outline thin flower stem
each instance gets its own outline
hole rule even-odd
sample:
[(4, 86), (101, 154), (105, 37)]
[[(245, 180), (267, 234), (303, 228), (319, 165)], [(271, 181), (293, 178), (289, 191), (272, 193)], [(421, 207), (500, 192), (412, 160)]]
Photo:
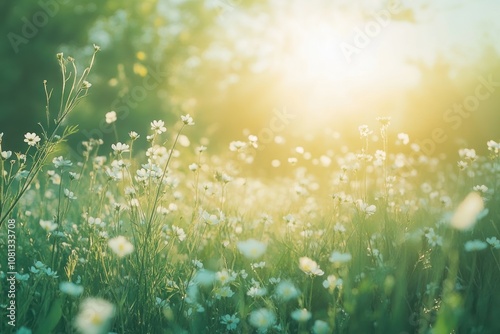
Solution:
[[(163, 181), (167, 172), (169, 164), (180, 135), (185, 125), (182, 125), (181, 129), (178, 132), (171, 148), (170, 153), (168, 157), (157, 187), (156, 194), (151, 208), (149, 208), (150, 212), (149, 218), (147, 222), (146, 232), (143, 238), (142, 256), (138, 282), (140, 289), (143, 285), (143, 281), (145, 273), (146, 263), (146, 254), (148, 253), (146, 250), (152, 231), (152, 227), (154, 218), (155, 217), (156, 209), (161, 197), (160, 194), (162, 187)], [(148, 295), (149, 297), (147, 286), (145, 283), (143, 292), (145, 301), (148, 300)]]
[(61, 58), (59, 59), (60, 69), (61, 67), (62, 85), (60, 102), (60, 106), (58, 114), (58, 119), (60, 118), (63, 112), (63, 107), (65, 95), (66, 81), (66, 67), (64, 63), (64, 59), (61, 53)]
[(71, 61), (73, 68), (73, 82), (69, 93), (66, 102), (65, 106), (65, 110), (68, 110), (68, 104), (70, 100), (72, 94), (75, 89), (76, 85), (76, 80), (78, 71), (74, 60), (72, 61)]
[[(46, 135), (44, 144), (36, 151), (33, 157), (33, 165), (29, 170), (24, 183), (20, 188), (18, 192), (9, 205), (7, 203), (7, 209), (0, 214), (0, 228), (9, 215), (10, 215), (21, 198), (28, 189), (40, 171), (46, 164), (48, 158), (56, 149), (59, 139), (56, 140), (58, 131), (70, 111), (75, 107), (79, 100), (87, 95), (87, 90), (82, 87), (83, 80), (85, 80), (90, 72), (94, 62), (97, 50), (95, 50), (93, 54), (89, 65), (83, 73), (78, 83), (78, 90), (75, 97), (68, 96), (66, 102), (66, 106), (64, 106), (65, 94), (67, 77), (66, 76), (66, 67), (62, 55), (59, 60), (60, 68), (61, 66), (62, 86), (60, 109), (55, 124), (50, 136)], [(47, 93), (46, 84), (44, 81), (44, 88), (47, 100), (46, 111), (48, 114), (49, 110), (49, 105), (48, 100), (50, 99), (51, 93)], [(2, 202), (2, 210), (6, 202)], [(86, 92), (83, 95), (79, 95), (84, 91)], [(76, 67), (74, 64), (74, 69), (76, 72)], [(75, 78), (77, 73), (75, 72)]]

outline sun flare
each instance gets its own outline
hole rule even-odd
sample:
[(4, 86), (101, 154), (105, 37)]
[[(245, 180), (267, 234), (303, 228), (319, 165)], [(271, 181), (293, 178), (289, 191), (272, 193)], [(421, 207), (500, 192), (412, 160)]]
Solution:
[(283, 95), (301, 97), (293, 104), (302, 110), (307, 119), (319, 124), (335, 115), (347, 115), (352, 104), (361, 95), (368, 99), (390, 82), (380, 80), (389, 71), (377, 48), (366, 50), (364, 55), (361, 51), (354, 60), (347, 58), (341, 46), (350, 40), (353, 29), (363, 23), (355, 18), (332, 16), (332, 13), (283, 13), (268, 37), (275, 47), (276, 53), (273, 68), (280, 72)]

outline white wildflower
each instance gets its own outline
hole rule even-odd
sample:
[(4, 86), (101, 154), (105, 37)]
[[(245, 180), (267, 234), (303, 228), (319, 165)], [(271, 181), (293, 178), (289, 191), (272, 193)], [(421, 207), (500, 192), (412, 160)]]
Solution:
[(73, 296), (73, 297), (77, 297), (82, 294), (84, 289), (83, 286), (75, 284), (71, 282), (61, 282), (59, 286), (60, 291), (66, 294)]
[(254, 239), (249, 239), (245, 241), (241, 241), (237, 243), (237, 247), (241, 254), (247, 258), (250, 259), (256, 259), (262, 256), (266, 251), (267, 245), (261, 242)]
[(472, 228), (476, 222), (478, 216), (484, 208), (484, 203), (483, 199), (479, 194), (475, 192), (470, 192), (467, 196), (461, 203), (456, 210), (451, 220), (451, 226), (459, 230), (466, 230)]
[(299, 267), (302, 271), (308, 275), (313, 276), (321, 276), (325, 273), (321, 270), (319, 265), (314, 261), (311, 259), (307, 257), (300, 257), (299, 262)]
[(115, 122), (117, 119), (117, 115), (115, 111), (111, 111), (105, 114), (105, 120), (107, 124), (111, 124)]
[(75, 320), (75, 324), (76, 326), (82, 334), (99, 334), (108, 332), (111, 322), (111, 320), (115, 313), (115, 307), (109, 302), (103, 299), (97, 298), (86, 298), (80, 305), (80, 311)]
[(341, 253), (337, 251), (335, 251), (330, 255), (329, 260), (329, 261), (333, 263), (337, 266), (338, 266), (343, 263), (347, 263), (347, 262), (351, 261), (352, 257), (350, 253)]
[(464, 246), (466, 251), (469, 252), (480, 251), (486, 249), (488, 245), (486, 242), (479, 240), (474, 240), (470, 241), (467, 241)]
[(181, 118), (182, 122), (186, 125), (189, 125), (190, 126), (195, 124), (192, 117), (188, 114), (187, 114), (183, 116), (181, 116)]
[(160, 120), (153, 120), (155, 121), (151, 122), (151, 130), (152, 130), (157, 134), (161, 134), (167, 131), (166, 127), (163, 125), (165, 124), (164, 121)]
[(274, 313), (270, 310), (265, 308), (263, 308), (252, 311), (249, 317), (249, 321), (250, 325), (261, 331), (265, 331), (276, 323), (276, 317)]
[(24, 135), (25, 138), (24, 141), (25, 142), (30, 146), (34, 146), (38, 144), (40, 142), (41, 138), (35, 133), (29, 133), (29, 132)]
[(112, 250), (114, 253), (120, 257), (123, 257), (130, 254), (134, 251), (134, 247), (126, 238), (122, 236), (118, 236), (118, 237), (113, 238), (108, 241), (108, 245)]
[(50, 232), (54, 231), (58, 226), (59, 225), (53, 222), (54, 221), (46, 220), (40, 220), (39, 224), (45, 231)]
[(287, 301), (295, 299), (300, 295), (300, 291), (296, 288), (294, 284), (288, 281), (282, 281), (284, 282), (280, 282), (276, 288), (275, 293), (279, 300), (286, 302)]
[(313, 326), (312, 330), (314, 334), (327, 334), (331, 333), (331, 329), (327, 322), (320, 320), (316, 320)]
[(300, 309), (294, 310), (291, 314), (292, 319), (296, 320), (298, 322), (306, 322), (311, 319), (312, 315), (308, 310), (304, 308), (305, 309)]

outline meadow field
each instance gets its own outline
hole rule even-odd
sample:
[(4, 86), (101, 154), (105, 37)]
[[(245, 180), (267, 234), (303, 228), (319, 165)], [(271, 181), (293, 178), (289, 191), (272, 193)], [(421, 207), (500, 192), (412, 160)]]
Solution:
[[(80, 75), (73, 58), (57, 54), (65, 85), (52, 87), (62, 91), (62, 100), (51, 100), (51, 88), (46, 88), (46, 122), (38, 131), (18, 135), (25, 151), (12, 152), (0, 133), (0, 231), (1, 333), (384, 333), (500, 333), (498, 317), (500, 308), (500, 198), (498, 193), (500, 174), (500, 144), (492, 138), (481, 147), (463, 147), (450, 158), (428, 155), (406, 134), (391, 126), (391, 119), (377, 114), (378, 126), (373, 128), (361, 124), (351, 132), (359, 139), (348, 144), (333, 140), (328, 150), (316, 155), (307, 144), (282, 148), (290, 157), (272, 160), (272, 168), (288, 170), (278, 177), (261, 177), (252, 172), (255, 154), (259, 149), (259, 137), (252, 134), (233, 139), (222, 153), (212, 153), (209, 144), (189, 139), (197, 130), (196, 120), (186, 114), (171, 124), (159, 119), (143, 120), (151, 129), (147, 132), (123, 131), (115, 112), (104, 111), (101, 118), (114, 129), (116, 140), (111, 142), (96, 138), (84, 142), (81, 156), (67, 142), (79, 129), (66, 121), (69, 114), (79, 112), (78, 102), (98, 86), (87, 81), (99, 48), (95, 46), (94, 56)], [(146, 145), (146, 149), (135, 149), (138, 142)]]

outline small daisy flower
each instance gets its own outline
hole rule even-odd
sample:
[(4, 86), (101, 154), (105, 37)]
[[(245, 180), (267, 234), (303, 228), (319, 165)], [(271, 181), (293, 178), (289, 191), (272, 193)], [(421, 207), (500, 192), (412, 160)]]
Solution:
[(12, 151), (2, 151), (0, 154), (2, 159), (6, 160), (10, 158), (12, 155)]
[(197, 163), (193, 163), (188, 166), (189, 170), (194, 172), (198, 170), (199, 166)]
[(486, 242), (491, 246), (496, 249), (500, 249), (500, 239), (499, 241), (496, 237), (492, 237), (490, 238), (486, 238)]
[(387, 117), (388, 116), (384, 117), (377, 117), (376, 120), (380, 122), (382, 126), (387, 127), (389, 126), (391, 121), (391, 117)]
[(130, 254), (134, 251), (134, 247), (126, 238), (122, 236), (118, 236), (118, 237), (113, 238), (108, 241), (108, 245), (112, 250), (114, 253), (120, 257), (123, 257)]
[(311, 259), (307, 257), (301, 257), (299, 260), (299, 268), (305, 273), (310, 276), (322, 276), (325, 272), (319, 268), (321, 267), (316, 262)]
[(221, 285), (224, 285), (229, 283), (235, 280), (235, 277), (229, 273), (226, 269), (222, 269), (224, 270), (219, 271), (216, 273), (215, 274), (215, 278), (219, 281)]
[(491, 140), (487, 142), (487, 146), (489, 151), (493, 154), (497, 156), (499, 156), (498, 155), (500, 151), (500, 143), (496, 142), (492, 140)]
[(188, 114), (181, 116), (181, 118), (182, 122), (186, 125), (191, 126), (195, 124), (192, 117)]
[(371, 131), (367, 125), (362, 125), (358, 127), (359, 132), (361, 137), (364, 138), (368, 137), (369, 135), (373, 133), (373, 131)]
[(251, 266), (251, 268), (255, 270), (255, 269), (264, 268), (266, 264), (264, 261), (263, 261), (256, 263), (252, 263)]
[(484, 202), (483, 198), (479, 194), (475, 192), (471, 192), (461, 203), (456, 210), (451, 220), (451, 226), (459, 230), (466, 230), (471, 228), (475, 225), (478, 216), (484, 208)]
[(360, 210), (364, 212), (366, 217), (368, 217), (376, 213), (376, 206), (374, 205), (370, 205), (366, 203), (361, 200), (359, 200), (356, 202)]
[(46, 269), (47, 266), (43, 263), (40, 261), (36, 261), (34, 264), (34, 266), (31, 266), (30, 271), (31, 272), (35, 274), (37, 274), (42, 270)]
[(82, 88), (85, 89), (89, 89), (92, 85), (91, 83), (85, 80), (84, 80), (82, 84)]
[(151, 122), (151, 130), (155, 131), (156, 134), (161, 134), (167, 131), (166, 127), (163, 125), (165, 124), (164, 121), (160, 120), (153, 120), (155, 121)]
[(477, 155), (475, 150), (473, 149), (464, 148), (459, 150), (459, 156), (463, 159), (468, 160), (472, 162), (476, 160), (477, 159)]
[(126, 144), (121, 144), (123, 143), (119, 142), (115, 144), (112, 144), (111, 146), (115, 154), (119, 154), (123, 153), (131, 151), (130, 150), (130, 146)]
[(45, 231), (50, 232), (54, 231), (58, 226), (59, 225), (53, 222), (54, 221), (46, 220), (40, 220), (39, 224)]
[(261, 242), (254, 239), (249, 239), (245, 241), (241, 241), (237, 243), (237, 247), (241, 254), (247, 258), (250, 259), (256, 259), (262, 256), (266, 251), (267, 245)]
[(234, 293), (229, 286), (222, 286), (222, 287), (215, 289), (214, 293), (216, 298), (217, 299), (219, 300), (223, 298), (229, 298), (233, 296), (234, 294)]
[(250, 325), (256, 328), (260, 331), (265, 331), (276, 323), (276, 317), (274, 313), (270, 310), (265, 308), (261, 308), (251, 312), (250, 316), (249, 317), (249, 321)]
[(338, 278), (334, 275), (329, 275), (326, 280), (324, 280), (322, 284), (325, 289), (329, 289), (332, 290), (336, 288), (341, 286), (343, 282), (342, 283), (342, 279)]
[(253, 298), (257, 297), (261, 297), (266, 295), (267, 293), (267, 289), (258, 285), (250, 287), (250, 288), (247, 292), (247, 296), (253, 297)]
[(312, 315), (307, 309), (296, 309), (298, 310), (294, 310), (291, 314), (292, 319), (293, 319), (298, 322), (306, 322), (311, 319)]
[(258, 137), (254, 135), (249, 135), (248, 138), (249, 141), (251, 146), (255, 148), (259, 147), (258, 146)]
[(220, 317), (220, 323), (224, 325), (226, 325), (226, 330), (231, 331), (236, 329), (237, 328), (240, 321), (240, 320), (235, 314), (231, 315), (227, 314), (225, 315)]
[(375, 159), (379, 161), (385, 161), (386, 159), (386, 152), (382, 150), (376, 150), (375, 155)]
[(52, 162), (54, 164), (55, 168), (67, 167), (71, 167), (73, 165), (71, 161), (70, 160), (66, 160), (61, 156), (60, 156), (53, 159)]
[(335, 232), (344, 233), (346, 232), (346, 229), (344, 225), (338, 222), (337, 222), (334, 227), (334, 230)]
[(473, 240), (471, 241), (467, 241), (464, 246), (466, 251), (468, 252), (472, 252), (479, 251), (486, 249), (488, 245), (486, 242), (479, 240)]
[(443, 242), (443, 238), (435, 233), (434, 229), (430, 227), (426, 234), (425, 232), (425, 236), (427, 239), (427, 241), (431, 247), (442, 246)]
[(329, 260), (329, 261), (333, 263), (337, 266), (340, 266), (340, 264), (346, 263), (351, 261), (352, 257), (351, 254), (347, 253), (341, 253), (337, 251), (335, 251), (330, 255)]
[(41, 138), (35, 133), (29, 133), (29, 132), (24, 135), (25, 138), (24, 141), (25, 142), (30, 146), (34, 146), (38, 144), (40, 142)]
[(70, 172), (68, 173), (70, 180), (76, 180), (80, 178), (80, 174), (78, 174), (74, 172)]
[(71, 296), (76, 297), (77, 297), (82, 294), (84, 289), (83, 286), (75, 284), (71, 282), (61, 282), (59, 286), (60, 291)]
[(74, 195), (74, 193), (73, 192), (66, 188), (64, 190), (64, 195), (70, 200), (74, 200), (78, 198)]
[(134, 141), (135, 140), (139, 138), (140, 136), (137, 132), (133, 131), (130, 131), (129, 134), (130, 139)]
[(457, 166), (458, 166), (460, 170), (464, 170), (468, 167), (468, 163), (465, 161), (462, 160), (457, 162)]
[(400, 144), (405, 145), (409, 144), (410, 138), (409, 140), (409, 135), (405, 133), (399, 133), (397, 136), (397, 144)]
[(75, 320), (75, 324), (76, 326), (82, 334), (95, 334), (108, 332), (111, 322), (111, 320), (115, 313), (115, 307), (109, 302), (103, 299), (97, 298), (86, 298), (80, 305), (80, 311)]
[(219, 224), (220, 223), (225, 221), (225, 216), (223, 212), (221, 211), (219, 211), (219, 216), (218, 216), (215, 214), (211, 214), (204, 210), (202, 210), (201, 213), (201, 217), (203, 221), (210, 225), (214, 226)]
[(488, 192), (488, 187), (485, 185), (477, 185), (473, 187), (473, 190), (479, 192), (483, 193), (484, 194)]
[(203, 269), (203, 265), (204, 266), (202, 262), (200, 260), (196, 259), (191, 261), (195, 268), (199, 269)]
[(245, 142), (241, 141), (232, 141), (229, 145), (229, 150), (233, 152), (238, 152), (244, 149), (247, 145)]
[(24, 274), (16, 273), (15, 276), (16, 280), (21, 281), (27, 281), (29, 279), (30, 275), (28, 273)]
[(298, 298), (300, 294), (300, 291), (296, 288), (294, 284), (288, 281), (283, 281), (278, 284), (275, 291), (275, 295), (279, 298), (278, 299), (285, 302), (288, 301)]
[(115, 122), (117, 119), (117, 115), (115, 111), (111, 111), (105, 114), (105, 120), (107, 124), (111, 124)]
[(185, 240), (187, 235), (186, 235), (185, 231), (181, 228), (174, 225), (172, 225), (172, 236), (180, 241), (184, 241)]

